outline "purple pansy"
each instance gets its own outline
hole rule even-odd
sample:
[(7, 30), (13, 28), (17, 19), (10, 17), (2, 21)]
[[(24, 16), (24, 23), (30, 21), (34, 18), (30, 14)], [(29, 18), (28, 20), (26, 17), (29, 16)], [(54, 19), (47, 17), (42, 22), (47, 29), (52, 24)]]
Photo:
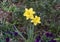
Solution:
[(54, 37), (53, 33), (49, 32), (48, 32), (44, 34), (48, 37)]
[(37, 36), (35, 42), (39, 42), (41, 37), (39, 36)]
[(16, 32), (14, 32), (14, 36), (17, 36), (19, 34)]
[(10, 40), (8, 36), (6, 39), (6, 42), (9, 42)]

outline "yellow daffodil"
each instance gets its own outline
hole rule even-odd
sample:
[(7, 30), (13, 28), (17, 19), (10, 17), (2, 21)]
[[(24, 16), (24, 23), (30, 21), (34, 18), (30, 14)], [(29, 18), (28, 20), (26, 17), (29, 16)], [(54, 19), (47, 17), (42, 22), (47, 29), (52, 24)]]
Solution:
[(33, 19), (34, 16), (32, 15), (35, 14), (35, 11), (33, 11), (33, 8), (28, 8), (30, 9), (25, 8), (25, 12), (24, 12), (23, 16), (26, 16), (27, 21), (29, 19)]
[(32, 19), (31, 21), (34, 25), (38, 25), (36, 24), (41, 23), (40, 18), (41, 17), (35, 16), (36, 17)]

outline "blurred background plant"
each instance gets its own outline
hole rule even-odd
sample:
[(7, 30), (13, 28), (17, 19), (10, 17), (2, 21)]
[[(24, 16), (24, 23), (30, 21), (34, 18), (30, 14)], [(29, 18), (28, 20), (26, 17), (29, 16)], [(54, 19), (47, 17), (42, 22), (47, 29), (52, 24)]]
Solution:
[[(26, 39), (27, 38), (26, 31), (26, 27), (29, 22), (26, 22), (25, 18), (22, 16), (25, 8), (30, 8), (30, 7), (34, 8), (35, 12), (36, 10), (36, 15), (39, 15), (41, 18), (42, 23), (37, 25), (35, 28), (35, 34), (37, 35), (44, 36), (42, 34), (46, 32), (52, 32), (55, 36), (55, 38), (58, 38), (58, 42), (60, 41), (60, 0), (1, 0), (0, 3), (0, 34), (1, 36), (0, 37), (1, 41), (0, 39), (1, 42), (6, 42), (4, 40), (8, 37), (9, 39), (10, 37), (11, 41), (12, 42), (18, 42), (16, 41), (21, 42), (19, 41), (23, 42), (23, 39), (20, 39), (19, 35), (15, 37), (13, 33), (16, 32), (14, 28), (14, 24), (18, 29), (19, 31), (23, 33), (23, 37), (24, 35)], [(9, 31), (9, 32), (7, 35), (6, 32)], [(16, 37), (16, 39), (19, 39), (15, 41), (14, 41)], [(11, 35), (11, 33), (12, 33), (12, 34)], [(13, 38), (13, 41), (12, 40)], [(3, 40), (3, 41), (2, 41), (2, 40)]]

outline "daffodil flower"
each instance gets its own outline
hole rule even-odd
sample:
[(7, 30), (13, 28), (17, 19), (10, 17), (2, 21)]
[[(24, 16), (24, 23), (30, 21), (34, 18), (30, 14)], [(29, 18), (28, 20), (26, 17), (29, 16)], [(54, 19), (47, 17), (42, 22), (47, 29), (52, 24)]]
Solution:
[(25, 8), (25, 12), (24, 12), (23, 16), (26, 16), (27, 21), (29, 19), (33, 19), (34, 18), (33, 14), (35, 14), (35, 11), (33, 11), (33, 8), (28, 8), (30, 9)]
[(30, 21), (35, 25), (38, 25), (36, 24), (41, 23), (40, 18), (41, 17), (36, 16)]

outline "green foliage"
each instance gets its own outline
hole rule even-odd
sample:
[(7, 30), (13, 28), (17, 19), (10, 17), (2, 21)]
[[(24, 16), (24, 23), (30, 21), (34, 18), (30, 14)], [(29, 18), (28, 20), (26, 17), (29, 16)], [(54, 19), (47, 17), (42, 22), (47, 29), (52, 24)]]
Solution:
[[(0, 7), (3, 8), (1, 9), (7, 12), (12, 12), (12, 22), (7, 24), (5, 20), (5, 25), (3, 20), (3, 22), (1, 26), (0, 25), (0, 30), (4, 32), (8, 30), (13, 31), (14, 31), (13, 26), (13, 25), (20, 24), (26, 27), (29, 22), (27, 23), (25, 19), (26, 18), (22, 16), (24, 11), (24, 8), (27, 8), (25, 7), (30, 8), (30, 7), (34, 8), (35, 12), (36, 10), (36, 15), (39, 15), (41, 17), (41, 21), (42, 21), (41, 25), (37, 25), (41, 28), (42, 28), (42, 26), (47, 26), (49, 30), (48, 31), (55, 33), (55, 34), (58, 38), (58, 34), (60, 31), (60, 8), (59, 3), (60, 5), (60, 0), (13, 0), (10, 2), (4, 2), (4, 1), (0, 3)], [(20, 2), (20, 7), (18, 7), (17, 5), (11, 4), (13, 3), (17, 3)], [(57, 39), (60, 40), (60, 38)], [(46, 28), (47, 27), (45, 27), (45, 28)], [(0, 41), (1, 41), (1, 40), (0, 39)], [(2, 40), (2, 42), (3, 42), (3, 41)]]

